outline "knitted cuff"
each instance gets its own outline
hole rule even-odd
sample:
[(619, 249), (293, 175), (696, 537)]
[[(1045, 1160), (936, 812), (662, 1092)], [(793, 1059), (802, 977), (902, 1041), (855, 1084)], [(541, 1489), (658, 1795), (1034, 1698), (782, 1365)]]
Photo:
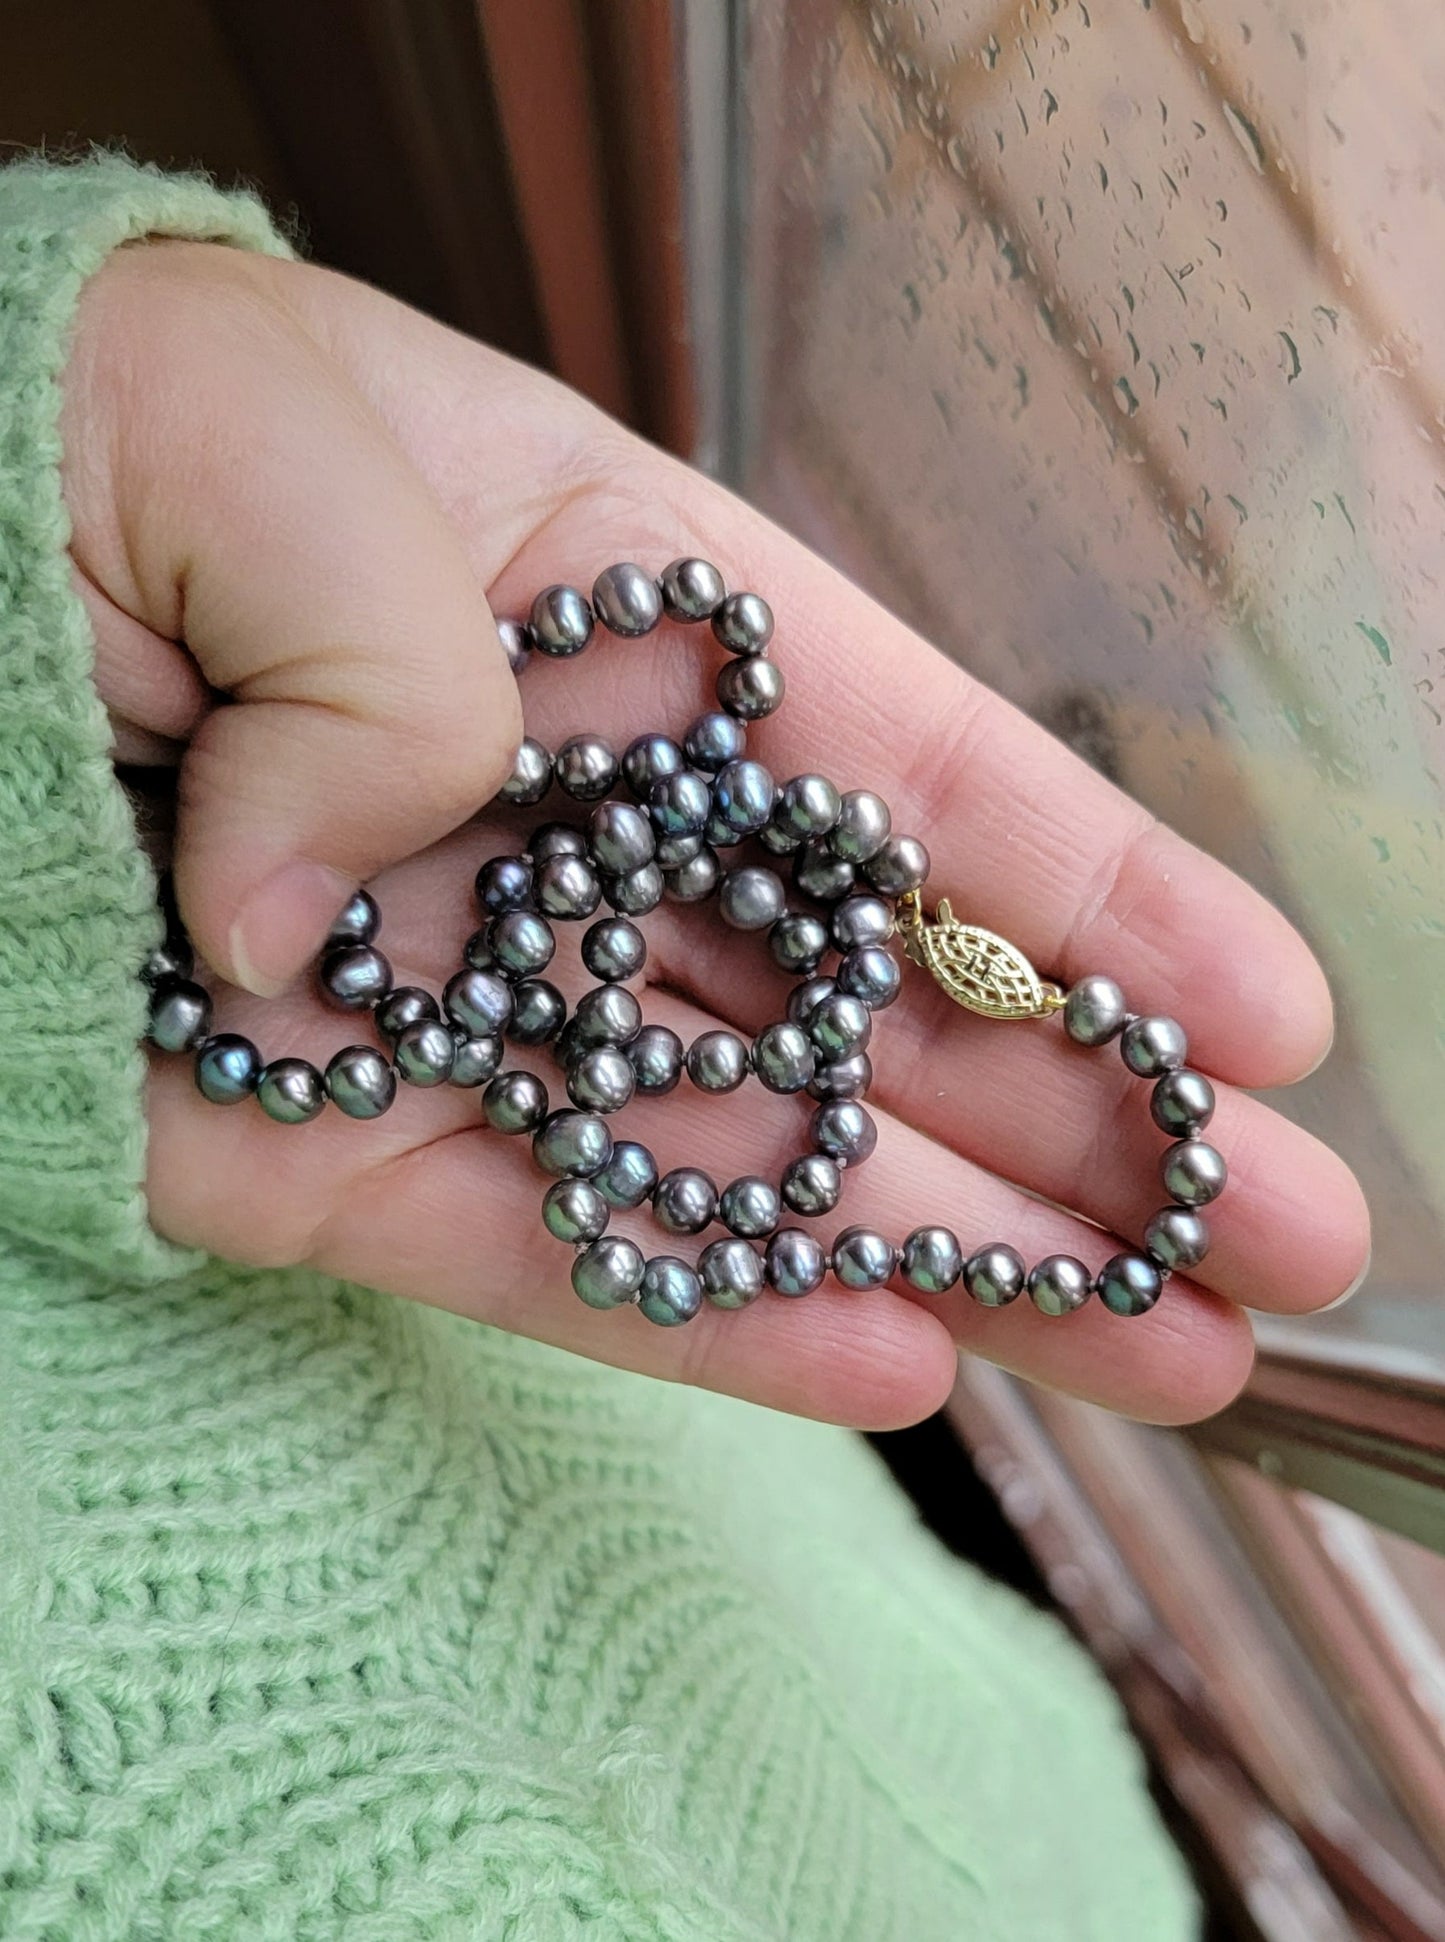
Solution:
[(12, 1242), (57, 1251), (127, 1278), (150, 1278), (184, 1269), (192, 1260), (149, 1231), (142, 1192), (145, 1140), (142, 1102), (144, 1001), (136, 970), (157, 935), (153, 877), (136, 841), (130, 808), (112, 772), (108, 720), (92, 686), (93, 637), (84, 607), (73, 587), (67, 550), (70, 530), (60, 484), (60, 381), (81, 286), (117, 245), (154, 235), (223, 242), (272, 254), (290, 253), (259, 203), (249, 195), (220, 192), (201, 177), (166, 176), (113, 155), (71, 164), (19, 163), (0, 170), (0, 1247)]

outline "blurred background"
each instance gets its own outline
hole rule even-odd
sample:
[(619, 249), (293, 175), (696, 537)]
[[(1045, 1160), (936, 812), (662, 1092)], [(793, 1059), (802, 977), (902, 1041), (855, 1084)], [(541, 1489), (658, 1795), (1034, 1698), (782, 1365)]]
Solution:
[(1377, 1224), (1372, 1280), (1349, 1307), (1308, 1323), (1262, 1323), (1260, 1372), (1238, 1405), (1190, 1434), (1148, 1431), (967, 1365), (947, 1417), (884, 1448), (944, 1538), (1068, 1615), (1116, 1680), (1156, 1761), (1162, 1797), (1197, 1861), (1221, 1937), (1445, 1939), (1445, 274), (1445, 11), (1424, 0), (466, 0), (40, 0), (7, 8), (0, 141), (64, 151), (99, 142), (257, 186), (315, 255), (561, 376), (642, 431), (728, 479), (1193, 839), (1258, 883), (1309, 935), (1336, 987), (1341, 1031), (1326, 1068), (1282, 1103), (1345, 1153), (1365, 1180)]

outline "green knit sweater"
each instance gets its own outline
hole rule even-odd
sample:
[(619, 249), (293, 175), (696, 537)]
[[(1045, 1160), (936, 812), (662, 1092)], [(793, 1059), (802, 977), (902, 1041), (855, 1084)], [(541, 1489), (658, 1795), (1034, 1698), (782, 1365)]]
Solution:
[(429, 1309), (303, 1274), (247, 1272), (170, 1249), (145, 1224), (138, 964), (156, 932), (152, 883), (107, 758), (107, 722), (90, 685), (89, 627), (69, 582), (58, 466), (58, 375), (81, 282), (120, 241), (164, 233), (283, 249), (254, 201), (108, 160), (0, 170), (0, 1934), (7, 1942), (418, 1937), (617, 1942), (971, 1942), (1172, 1942), (1195, 1933), (1191, 1889), (1153, 1814), (1116, 1702), (1060, 1628), (940, 1552), (864, 1445), (849, 1435), (606, 1369)]

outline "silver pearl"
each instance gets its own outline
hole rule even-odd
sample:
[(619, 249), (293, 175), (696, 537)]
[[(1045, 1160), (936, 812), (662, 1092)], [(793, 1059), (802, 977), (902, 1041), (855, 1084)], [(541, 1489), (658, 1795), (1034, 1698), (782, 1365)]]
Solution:
[(807, 774), (791, 779), (782, 789), (773, 815), (777, 825), (800, 840), (818, 839), (827, 835), (837, 822), (841, 807), (841, 796), (835, 785), (822, 775)]
[(697, 857), (704, 847), (705, 840), (703, 834), (658, 837), (654, 861), (665, 875), (677, 870)]
[(649, 862), (624, 875), (607, 878), (604, 885), (606, 899), (616, 912), (633, 916), (645, 915), (658, 906), (665, 894), (666, 882), (662, 871), (656, 862)]
[(657, 780), (648, 797), (648, 814), (656, 831), (664, 837), (700, 836), (706, 827), (712, 808), (712, 792), (704, 778), (690, 770), (680, 770)]
[(344, 945), (328, 952), (321, 962), (319, 981), (322, 996), (334, 1007), (346, 1011), (368, 1010), (391, 989), (392, 973), (390, 963), (380, 951), (370, 945)]
[(805, 1029), (824, 1062), (843, 1060), (867, 1049), (872, 1033), (872, 1015), (859, 999), (838, 989), (813, 1010)]
[(842, 1190), (842, 1176), (835, 1162), (820, 1152), (795, 1158), (784, 1170), (781, 1183), (781, 1200), (793, 1213), (809, 1217), (817, 1217), (832, 1212), (837, 1206)]
[(658, 1169), (654, 1156), (644, 1144), (630, 1140), (615, 1140), (610, 1160), (593, 1178), (593, 1183), (608, 1205), (619, 1210), (632, 1210), (649, 1201), (658, 1183)]
[(900, 1264), (904, 1277), (913, 1288), (928, 1295), (943, 1295), (959, 1281), (963, 1268), (963, 1258), (957, 1236), (945, 1227), (933, 1225), (918, 1228), (909, 1235), (903, 1247)]
[(636, 1039), (642, 1027), (641, 1007), (634, 993), (619, 985), (607, 984), (595, 987), (583, 993), (574, 1008), (572, 1024), (577, 1042), (584, 1047), (605, 1046), (624, 1047)]
[(832, 1273), (841, 1285), (853, 1291), (870, 1291), (886, 1285), (896, 1271), (898, 1256), (896, 1248), (878, 1232), (861, 1226), (853, 1226), (846, 1229), (836, 1237), (832, 1251)]
[(756, 1250), (743, 1238), (727, 1238), (712, 1242), (700, 1253), (698, 1271), (706, 1297), (718, 1308), (733, 1310), (748, 1306), (763, 1293), (765, 1285), (762, 1262)]
[(780, 1215), (780, 1196), (772, 1183), (758, 1176), (744, 1176), (730, 1183), (719, 1197), (718, 1217), (733, 1235), (749, 1239), (764, 1239), (775, 1231)]
[(769, 951), (775, 963), (786, 972), (812, 981), (812, 976), (828, 946), (828, 931), (821, 919), (807, 912), (786, 912), (770, 929), (768, 937)]
[(782, 670), (772, 661), (759, 657), (730, 662), (720, 669), (715, 679), (715, 693), (722, 708), (736, 719), (746, 722), (761, 720), (775, 712), (784, 698), (786, 685)]
[(895, 897), (921, 888), (930, 873), (931, 860), (928, 850), (919, 839), (909, 836), (890, 835), (888, 839), (863, 866), (863, 874), (872, 887), (886, 896)]
[(520, 676), (530, 661), (532, 652), (529, 633), (523, 624), (511, 619), (495, 620), (496, 630), (504, 650), (510, 670), (515, 677)]
[(704, 846), (691, 858), (679, 866), (664, 873), (665, 894), (670, 901), (687, 904), (705, 901), (717, 888), (721, 873), (717, 855), (711, 848)]
[(596, 873), (583, 858), (571, 855), (551, 856), (538, 867), (535, 878), (536, 901), (542, 913), (562, 921), (578, 921), (593, 914), (601, 900), (601, 887)]
[(552, 757), (544, 746), (533, 737), (525, 737), (519, 747), (510, 774), (498, 791), (498, 800), (516, 806), (529, 806), (541, 801), (552, 784)]
[(387, 1060), (374, 1047), (350, 1046), (336, 1053), (325, 1068), (324, 1083), (327, 1094), (344, 1115), (360, 1120), (377, 1118), (388, 1109), (395, 1098), (397, 1080)]
[(657, 1256), (647, 1261), (642, 1277), (638, 1304), (640, 1311), (647, 1319), (660, 1326), (677, 1326), (690, 1321), (699, 1311), (702, 1301), (702, 1284), (696, 1272), (685, 1263), (673, 1257)]
[(628, 562), (611, 566), (598, 576), (592, 591), (592, 604), (597, 617), (612, 633), (623, 638), (639, 638), (650, 632), (662, 617), (662, 599), (656, 583), (638, 565)]
[(782, 882), (775, 872), (761, 866), (748, 866), (728, 871), (723, 877), (719, 891), (719, 910), (723, 921), (733, 928), (748, 932), (769, 929), (786, 911), (786, 898)]
[(493, 1078), (499, 1069), (502, 1053), (502, 1041), (494, 1036), (467, 1036), (454, 1029), (455, 1050), (448, 1082), (457, 1089), (474, 1089), (484, 1085)]
[(644, 1096), (657, 1097), (670, 1093), (679, 1083), (683, 1066), (683, 1044), (677, 1034), (665, 1026), (648, 1025), (642, 1027), (626, 1048), (627, 1056), (636, 1076), (638, 1092)]
[(587, 645), (593, 630), (593, 616), (585, 599), (575, 588), (554, 584), (542, 590), (534, 599), (530, 619), (530, 630), (533, 646), (550, 657), (568, 658), (580, 653)]
[(1087, 1302), (1092, 1290), (1091, 1276), (1082, 1262), (1065, 1254), (1054, 1254), (1041, 1260), (1027, 1277), (1027, 1291), (1036, 1308), (1045, 1315), (1058, 1316), (1081, 1309)]
[(868, 1111), (855, 1100), (829, 1100), (818, 1106), (810, 1122), (810, 1137), (815, 1148), (830, 1157), (841, 1167), (860, 1165), (871, 1156), (877, 1144), (877, 1127)]
[(836, 989), (836, 982), (828, 976), (809, 976), (795, 986), (786, 1003), (787, 1016), (791, 1022), (805, 1026), (814, 1009), (826, 998), (832, 996)]
[(380, 930), (381, 918), (379, 909), (373, 898), (363, 889), (358, 889), (353, 894), (332, 925), (327, 938), (327, 945), (357, 944), (366, 945), (373, 943)]
[(891, 814), (886, 803), (875, 792), (853, 789), (842, 796), (838, 820), (827, 839), (835, 855), (855, 865), (864, 864), (880, 851), (891, 833)]
[(1163, 1285), (1163, 1277), (1154, 1262), (1139, 1254), (1121, 1253), (1108, 1261), (1097, 1277), (1096, 1286), (1101, 1302), (1114, 1314), (1127, 1317), (1143, 1314), (1153, 1307), (1159, 1298)]
[(1063, 1011), (1064, 1026), (1069, 1036), (1084, 1047), (1101, 1047), (1121, 1031), (1128, 1015), (1127, 1004), (1123, 990), (1113, 979), (1097, 974), (1091, 974), (1079, 980), (1068, 992)]
[(443, 989), (443, 1007), (447, 1018), (473, 1036), (490, 1036), (502, 1031), (511, 1019), (514, 1005), (514, 994), (508, 983), (499, 974), (467, 968), (455, 974)]
[(1120, 1042), (1121, 1055), (1128, 1069), (1140, 1077), (1158, 1077), (1181, 1066), (1187, 1054), (1187, 1039), (1183, 1029), (1173, 1018), (1150, 1016), (1134, 1019), (1124, 1027)]
[(548, 1175), (586, 1178), (601, 1170), (611, 1157), (613, 1141), (604, 1119), (594, 1113), (563, 1110), (548, 1115), (534, 1135), (532, 1145), (533, 1158), (540, 1170)]
[(555, 934), (545, 919), (530, 911), (513, 911), (493, 920), (489, 928), (489, 944), (495, 964), (504, 974), (520, 978), (531, 978), (547, 968), (555, 954), (556, 944)]
[(713, 1221), (717, 1208), (717, 1190), (712, 1180), (698, 1168), (676, 1168), (662, 1176), (653, 1195), (653, 1211), (659, 1225), (673, 1235), (690, 1235), (700, 1233)]
[(802, 1027), (791, 1022), (780, 1022), (767, 1027), (754, 1041), (752, 1052), (753, 1069), (766, 1089), (777, 1094), (792, 1094), (805, 1089), (815, 1072), (816, 1054), (812, 1042)]
[(659, 583), (665, 610), (670, 618), (677, 621), (692, 622), (710, 618), (725, 597), (726, 590), (722, 575), (711, 563), (695, 558), (683, 558), (673, 562), (664, 570)]
[(605, 1232), (610, 1216), (609, 1206), (591, 1182), (577, 1178), (565, 1178), (554, 1182), (544, 1196), (542, 1206), (543, 1221), (549, 1233), (562, 1242), (572, 1244), (595, 1241)]
[(1209, 1250), (1209, 1232), (1207, 1224), (1197, 1212), (1185, 1206), (1172, 1206), (1159, 1210), (1145, 1227), (1144, 1242), (1148, 1253), (1161, 1266), (1171, 1270), (1187, 1270), (1199, 1264)]
[(373, 1023), (378, 1033), (384, 1040), (391, 1041), (405, 1027), (420, 1020), (439, 1019), (440, 1009), (436, 1000), (430, 993), (420, 987), (402, 986), (393, 988), (377, 1005), (373, 1014)]
[(746, 729), (737, 721), (722, 711), (710, 710), (697, 717), (685, 733), (683, 744), (684, 754), (693, 768), (710, 774), (715, 773), (730, 762), (744, 758), (746, 751)]
[(664, 735), (653, 733), (640, 736), (629, 745), (622, 758), (622, 772), (630, 792), (639, 804), (647, 801), (654, 786), (663, 776), (677, 772), (685, 766), (682, 750), (672, 739)]
[(870, 1011), (885, 1009), (895, 1001), (901, 988), (902, 975), (898, 960), (883, 946), (865, 946), (849, 951), (841, 960), (837, 973), (837, 985), (840, 992), (856, 998)]
[(1213, 1088), (1206, 1077), (1188, 1068), (1180, 1068), (1161, 1077), (1152, 1089), (1150, 1108), (1155, 1124), (1164, 1132), (1177, 1139), (1196, 1136), (1207, 1127), (1213, 1115), (1216, 1101)]
[(586, 840), (581, 830), (569, 823), (550, 821), (539, 826), (528, 840), (527, 849), (530, 866), (525, 859), (520, 859), (528, 869), (525, 894), (519, 901), (518, 908), (530, 902), (531, 894), (531, 866), (539, 865), (552, 856), (569, 855), (586, 857)]
[(141, 980), (150, 987), (191, 980), (194, 969), (194, 952), (185, 937), (175, 936), (168, 938), (148, 952), (141, 968)]
[(614, 1309), (634, 1301), (643, 1278), (645, 1261), (640, 1249), (630, 1240), (608, 1236), (595, 1241), (576, 1257), (572, 1266), (571, 1280), (574, 1290), (587, 1305), (596, 1309)]
[(755, 657), (764, 653), (774, 633), (774, 619), (770, 606), (761, 596), (750, 592), (739, 592), (727, 596), (712, 615), (712, 631), (719, 644), (732, 654), (745, 657)]
[(846, 1059), (817, 1067), (807, 1089), (811, 1097), (819, 1101), (842, 1099), (862, 1100), (871, 1087), (873, 1079), (872, 1063), (867, 1053), (857, 1053)]
[(619, 801), (601, 803), (591, 814), (588, 831), (590, 849), (599, 869), (608, 875), (623, 876), (640, 869), (653, 860), (655, 845), (654, 831), (647, 816), (634, 805)]
[(615, 917), (596, 921), (584, 935), (581, 947), (582, 962), (592, 975), (605, 982), (623, 982), (640, 974), (646, 962), (647, 948), (642, 933), (626, 918)]
[(855, 878), (854, 865), (835, 855), (824, 840), (805, 843), (796, 854), (793, 867), (793, 882), (802, 894), (825, 903), (836, 903), (853, 889)]
[(438, 1021), (419, 1020), (404, 1028), (397, 1036), (392, 1047), (397, 1075), (412, 1087), (429, 1088), (443, 1084), (449, 1079), (455, 1058), (456, 1042), (453, 1033), (447, 1025)]
[(567, 1095), (580, 1110), (610, 1115), (623, 1109), (630, 1101), (635, 1090), (635, 1079), (632, 1068), (624, 1054), (612, 1046), (603, 1046), (586, 1053), (571, 1070), (567, 1079)]
[(619, 769), (618, 758), (609, 743), (600, 736), (583, 734), (572, 737), (558, 750), (554, 759), (554, 779), (564, 792), (577, 801), (587, 803), (600, 801), (615, 785)]
[(255, 1094), (263, 1066), (255, 1044), (240, 1035), (222, 1034), (206, 1040), (199, 1051), (194, 1072), (196, 1086), (203, 1096), (214, 1103), (227, 1104), (239, 1103)]
[(487, 1087), (482, 1100), (483, 1113), (489, 1125), (501, 1134), (515, 1135), (533, 1131), (545, 1121), (549, 1104), (547, 1088), (536, 1076), (523, 1070), (499, 1073)]
[(729, 1031), (717, 1030), (699, 1035), (688, 1050), (686, 1061), (687, 1070), (692, 1083), (701, 1091), (711, 1094), (726, 1094), (735, 1091), (747, 1077), (749, 1069), (748, 1047), (737, 1035)]
[(285, 1124), (300, 1124), (313, 1120), (324, 1108), (326, 1096), (320, 1072), (308, 1061), (298, 1058), (283, 1058), (272, 1062), (263, 1069), (257, 1087), (257, 1097), (263, 1109), (272, 1120)]
[(208, 1036), (212, 1013), (212, 1001), (203, 988), (189, 981), (178, 981), (158, 988), (151, 996), (147, 1036), (160, 1050), (176, 1053), (193, 1050), (200, 1046)]
[(1026, 1266), (1020, 1254), (1012, 1247), (1002, 1244), (992, 1244), (976, 1251), (963, 1266), (963, 1283), (970, 1297), (980, 1305), (992, 1308), (1003, 1307), (1014, 1301), (1022, 1293), (1026, 1279)]
[(1161, 1159), (1161, 1178), (1171, 1198), (1185, 1206), (1200, 1206), (1208, 1204), (1218, 1197), (1227, 1183), (1228, 1171), (1224, 1158), (1213, 1146), (1199, 1139), (1185, 1139), (1168, 1148)]
[(827, 1271), (827, 1255), (820, 1243), (802, 1229), (788, 1228), (777, 1231), (768, 1243), (764, 1259), (765, 1274), (769, 1286), (780, 1295), (797, 1298), (809, 1294), (821, 1284)]
[(776, 798), (776, 785), (770, 772), (761, 764), (747, 758), (726, 765), (715, 777), (712, 789), (713, 812), (738, 842), (756, 834), (768, 821), (772, 814)]
[(481, 866), (475, 877), (475, 893), (478, 907), (485, 916), (494, 917), (510, 912), (529, 908), (532, 900), (533, 876), (533, 863), (523, 856), (501, 856), (490, 859)]
[(838, 903), (829, 915), (829, 931), (834, 948), (841, 953), (885, 944), (893, 934), (895, 926), (893, 910), (880, 896), (859, 893), (850, 896)]
[(546, 979), (523, 979), (513, 988), (513, 1006), (511, 1016), (505, 1028), (507, 1036), (513, 1043), (528, 1046), (544, 1045), (556, 1036), (566, 1022), (566, 1002), (560, 990)]

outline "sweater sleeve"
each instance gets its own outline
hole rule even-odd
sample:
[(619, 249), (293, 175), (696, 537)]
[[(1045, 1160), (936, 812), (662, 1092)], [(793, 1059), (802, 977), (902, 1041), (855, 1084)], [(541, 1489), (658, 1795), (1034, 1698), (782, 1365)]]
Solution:
[(222, 192), (202, 178), (161, 174), (117, 156), (103, 155), (66, 167), (23, 161), (0, 170), (0, 797), (0, 1239), (67, 1255), (129, 1277), (164, 1275), (187, 1262), (147, 1228), (142, 1192), (145, 1133), (141, 1102), (143, 998), (136, 971), (157, 932), (154, 882), (110, 762), (108, 721), (91, 683), (94, 638), (68, 560), (69, 525), (60, 480), (60, 381), (81, 288), (114, 247), (151, 236), (209, 240), (279, 255), (290, 251), (259, 203), (249, 194)]

